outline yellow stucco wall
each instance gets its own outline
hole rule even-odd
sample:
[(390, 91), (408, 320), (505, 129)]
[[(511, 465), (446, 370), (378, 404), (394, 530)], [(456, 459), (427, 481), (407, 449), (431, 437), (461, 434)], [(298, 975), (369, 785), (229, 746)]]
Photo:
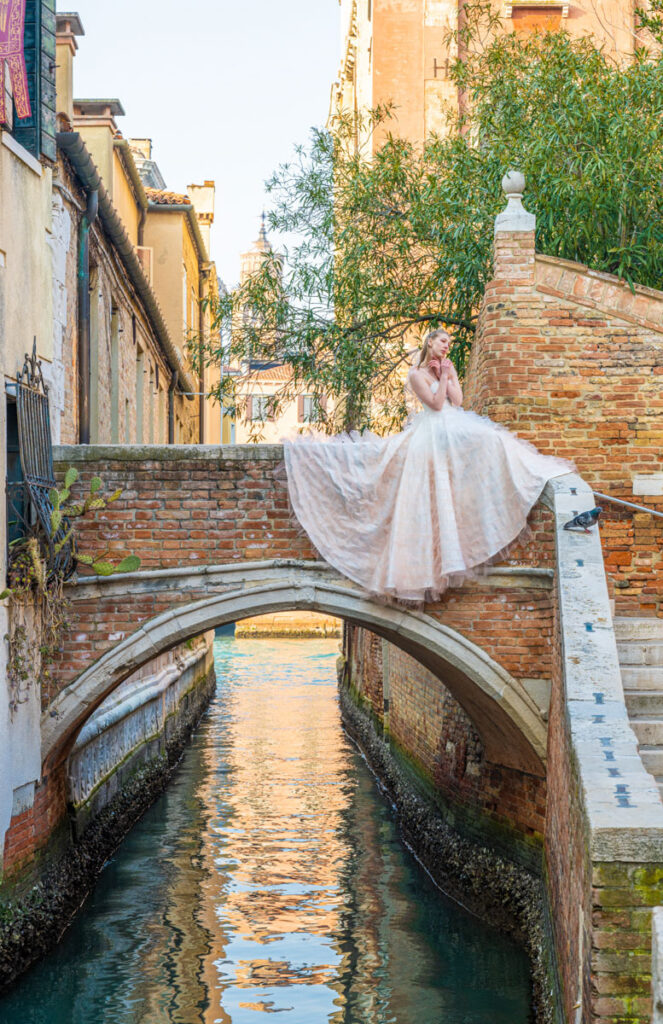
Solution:
[(153, 248), (153, 286), (172, 340), (181, 349), (182, 345), (184, 316), (183, 304), (182, 269), (183, 260), (181, 215), (174, 212), (149, 209), (147, 215), (144, 233), (145, 245)]
[(188, 216), (182, 214), (181, 218), (182, 234), (182, 257), (186, 272), (186, 278), (187, 298), (185, 316), (186, 329), (187, 335), (191, 333), (198, 334), (200, 326), (198, 313), (199, 305), (199, 268), (198, 255), (191, 234), (188, 221)]
[[(0, 133), (0, 196), (11, 197), (9, 202), (0, 202), (0, 328), (3, 333), (0, 346), (3, 373), (13, 377), (22, 366), (25, 352), (32, 349), (33, 337), (37, 338), (38, 354), (47, 360), (52, 360), (52, 309), (51, 258), (48, 240), (51, 228), (51, 170), (42, 167), (5, 133)], [(13, 146), (23, 157), (8, 147)]]
[[(221, 412), (221, 408), (218, 402), (209, 399), (205, 401), (205, 443), (212, 444), (218, 444), (222, 442)], [(209, 367), (205, 369), (204, 385), (207, 392), (211, 391), (218, 384), (220, 376), (220, 371), (218, 367)]]
[(113, 139), (112, 133), (107, 123), (97, 125), (93, 123), (87, 123), (81, 119), (77, 119), (74, 126), (76, 131), (79, 132), (91, 156), (110, 195), (113, 196), (113, 180), (114, 162)]
[(123, 166), (118, 150), (114, 148), (113, 156), (112, 201), (122, 220), (130, 239), (135, 247), (138, 243), (138, 228), (140, 217), (140, 209)]

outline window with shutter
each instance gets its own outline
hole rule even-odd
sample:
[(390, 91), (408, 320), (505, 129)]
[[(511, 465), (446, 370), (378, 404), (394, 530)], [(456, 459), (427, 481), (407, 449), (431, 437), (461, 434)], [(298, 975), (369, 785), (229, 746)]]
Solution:
[(270, 396), (264, 395), (253, 395), (249, 400), (250, 405), (247, 408), (247, 418), (253, 421), (264, 421), (271, 418), (271, 407)]
[(323, 408), (322, 401), (315, 396), (306, 395), (301, 397), (303, 402), (302, 411), (302, 421), (310, 423), (318, 422), (320, 418), (320, 409)]

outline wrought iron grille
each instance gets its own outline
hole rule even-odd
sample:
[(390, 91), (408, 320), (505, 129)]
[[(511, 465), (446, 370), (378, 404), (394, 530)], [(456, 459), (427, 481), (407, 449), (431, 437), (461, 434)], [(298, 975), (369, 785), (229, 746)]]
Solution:
[(17, 376), (15, 387), (19, 464), (7, 481), (9, 555), (8, 560), (11, 567), (13, 553), (21, 546), (16, 543), (22, 537), (37, 536), (45, 558), (49, 575), (57, 574), (66, 578), (75, 570), (74, 545), (69, 541), (56, 553), (56, 547), (69, 531), (70, 525), (65, 519), (56, 531), (52, 532), (51, 515), (53, 508), (49, 493), (56, 486), (53, 463), (48, 387), (44, 380), (40, 361), (36, 355), (36, 338), (31, 356), (26, 355), (23, 369)]

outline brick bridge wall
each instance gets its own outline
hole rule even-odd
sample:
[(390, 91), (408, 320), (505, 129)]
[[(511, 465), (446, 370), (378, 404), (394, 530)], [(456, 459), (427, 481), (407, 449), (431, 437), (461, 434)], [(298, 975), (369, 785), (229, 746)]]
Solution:
[[(92, 519), (80, 520), (80, 550), (107, 551), (113, 559), (130, 552), (142, 557), (141, 569), (199, 567), (279, 558), (316, 559), (314, 550), (293, 520), (281, 466), (281, 449), (277, 446), (239, 446), (232, 449), (171, 447), (90, 449), (91, 458), (72, 448), (81, 477), (75, 488), (85, 489), (94, 475), (100, 475), (107, 490), (122, 489), (122, 497)], [(479, 586), (450, 594), (425, 609), (432, 617), (469, 637), (517, 679), (550, 674), (549, 646), (553, 619), (549, 585), (538, 589), (497, 583), (489, 587)], [(77, 675), (141, 623), (169, 607), (190, 602), (207, 593), (204, 579), (197, 590), (129, 593), (120, 600), (114, 596), (105, 601), (75, 599), (70, 631), (54, 673), (53, 689), (44, 695), (44, 706)], [(550, 511), (540, 504), (531, 515), (531, 538), (520, 552), (522, 566), (552, 567), (553, 543)]]

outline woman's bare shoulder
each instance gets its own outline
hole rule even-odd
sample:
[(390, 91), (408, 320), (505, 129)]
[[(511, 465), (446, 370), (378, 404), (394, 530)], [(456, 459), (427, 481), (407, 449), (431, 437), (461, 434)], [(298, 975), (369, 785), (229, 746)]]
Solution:
[(412, 367), (408, 374), (408, 380), (413, 384), (426, 385), (430, 386), (431, 380), (429, 374), (423, 369), (419, 367)]

